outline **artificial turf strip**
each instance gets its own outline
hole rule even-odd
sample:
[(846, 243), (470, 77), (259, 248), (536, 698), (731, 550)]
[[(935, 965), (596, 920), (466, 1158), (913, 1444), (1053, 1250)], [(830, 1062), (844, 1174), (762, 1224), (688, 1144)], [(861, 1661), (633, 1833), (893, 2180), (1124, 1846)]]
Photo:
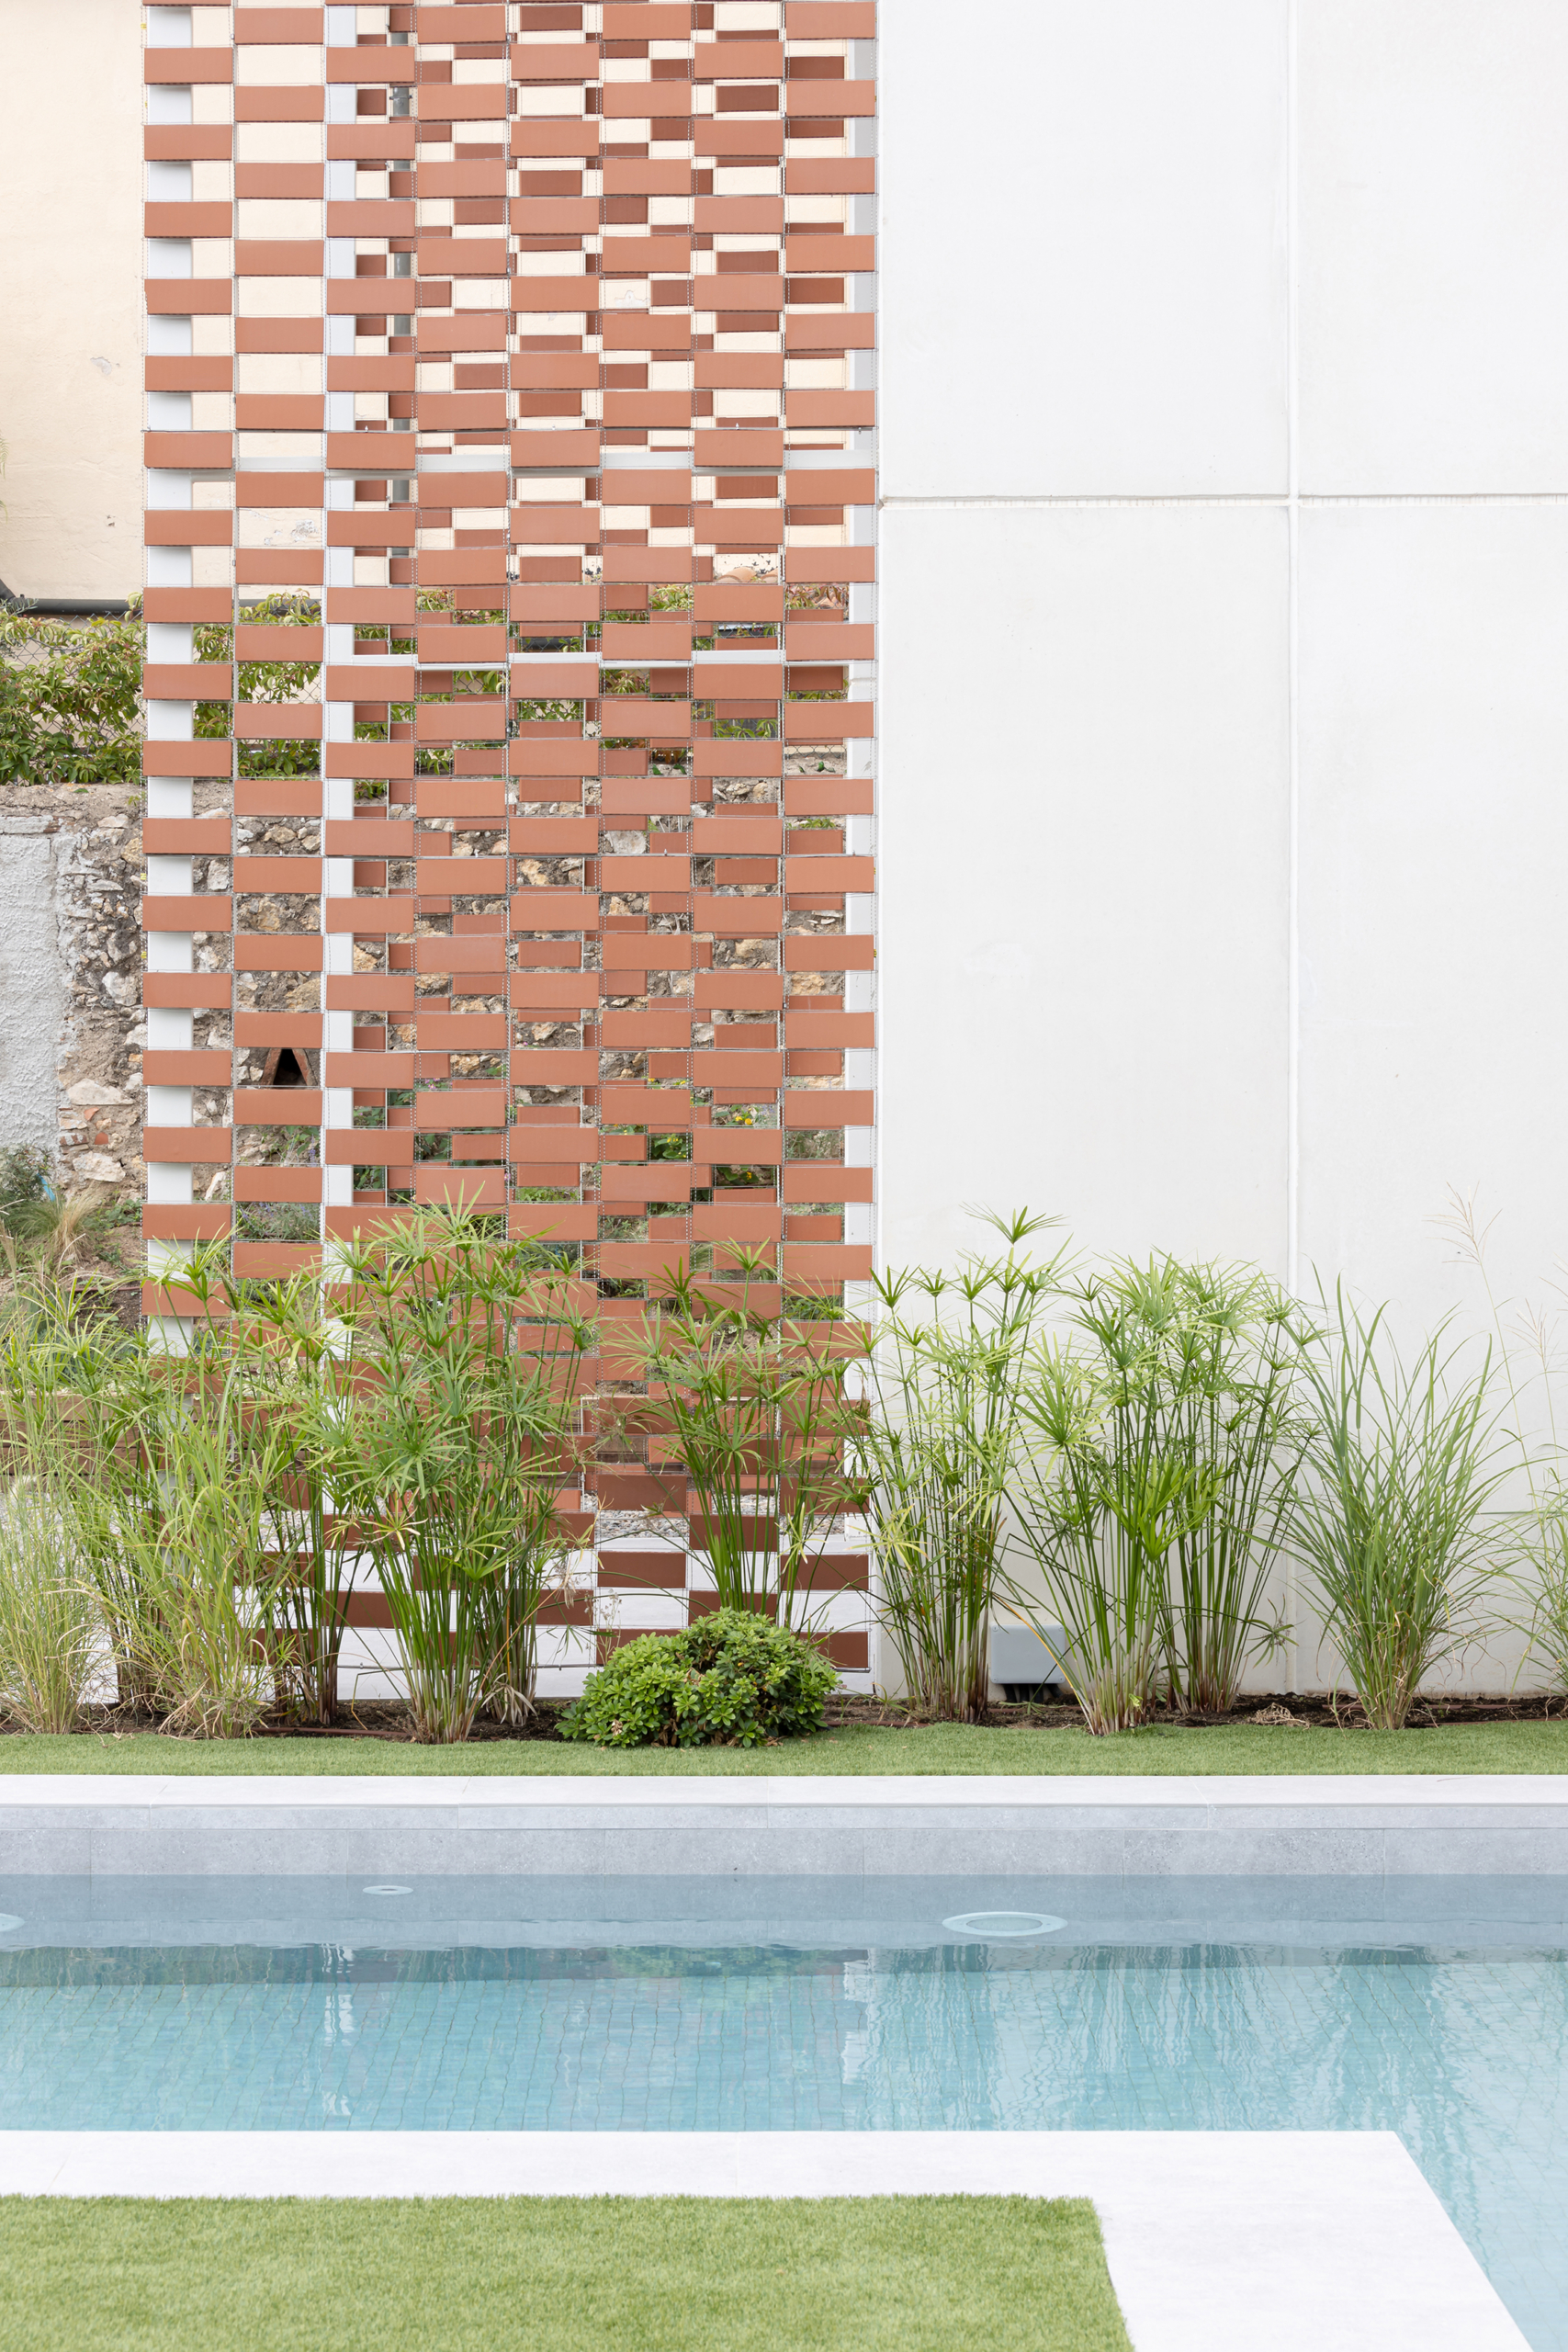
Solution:
[(180, 2200), (0, 2199), (0, 2340), (9, 2352), (162, 2352), (182, 2344), (208, 2352), (458, 2352), (525, 2346), (546, 2352), (943, 2352), (973, 2341), (994, 2352), (1131, 2352), (1088, 2200), (917, 2197), (823, 2199), (524, 2199)]
[(441, 1748), (366, 1737), (265, 1737), (243, 1741), (197, 1741), (157, 1735), (0, 1736), (0, 1774), (36, 1773), (461, 1776), (820, 1775), (1126, 1775), (1552, 1774), (1568, 1772), (1568, 1721), (1458, 1724), (1393, 1733), (1233, 1724), (1196, 1730), (1156, 1727), (1096, 1739), (1078, 1728), (984, 1728), (944, 1724), (905, 1729), (850, 1726), (756, 1751), (726, 1748), (612, 1751), (566, 1742), (486, 1740)]

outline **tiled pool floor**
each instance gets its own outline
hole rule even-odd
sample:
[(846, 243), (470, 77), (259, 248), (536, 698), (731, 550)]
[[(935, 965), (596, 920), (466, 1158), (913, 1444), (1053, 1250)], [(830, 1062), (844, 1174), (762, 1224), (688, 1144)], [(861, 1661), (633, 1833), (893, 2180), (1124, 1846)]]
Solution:
[[(1105, 1890), (1094, 1883), (884, 1883), (857, 1912), (840, 1889), (796, 1881), (716, 1900), (711, 1882), (564, 1892), (559, 1883), (467, 1891), (467, 1917), (433, 1881), (394, 1894), (286, 1884), (151, 1890), (148, 1881), (76, 1891), (58, 1881), (0, 1882), (0, 1908), (23, 1923), (0, 1936), (0, 2129), (100, 2130), (927, 2131), (1391, 2129), (1401, 2134), (1536, 2350), (1568, 2352), (1568, 1941), (1562, 1882), (1446, 1881), (1398, 1891), (1325, 1881)], [(945, 1928), (944, 1918), (998, 1908), (1061, 1917), (1063, 1928), (1037, 1934)]]

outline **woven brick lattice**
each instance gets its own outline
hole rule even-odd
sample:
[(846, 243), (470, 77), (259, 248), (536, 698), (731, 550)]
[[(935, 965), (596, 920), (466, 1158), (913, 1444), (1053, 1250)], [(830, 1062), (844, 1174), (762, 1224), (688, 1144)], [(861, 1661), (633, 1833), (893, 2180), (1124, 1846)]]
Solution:
[[(211, 9), (148, 17), (147, 1157), (152, 1247), (231, 1236), (237, 1274), (276, 1275), (400, 1202), (459, 1199), (573, 1247), (604, 1316), (637, 1316), (675, 1266), (732, 1278), (737, 1249), (768, 1253), (767, 1301), (853, 1285), (870, 1272), (874, 481), (874, 8), (868, 0), (717, 0), (601, 6), (470, 0), (457, 6)], [(180, 1304), (150, 1283), (150, 1312)]]

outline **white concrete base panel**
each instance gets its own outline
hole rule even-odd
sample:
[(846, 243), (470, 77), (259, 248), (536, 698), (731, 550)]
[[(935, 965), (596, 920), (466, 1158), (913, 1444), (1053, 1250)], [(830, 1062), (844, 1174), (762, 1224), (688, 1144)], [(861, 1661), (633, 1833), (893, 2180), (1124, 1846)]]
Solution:
[(581, 2133), (0, 2132), (0, 2194), (262, 2197), (598, 2194), (805, 2197), (908, 2194), (1014, 2194), (1091, 2198), (1101, 2218), (1110, 2267), (1135, 2351), (1139, 2352), (1528, 2352), (1528, 2344), (1394, 2133), (930, 2132)]

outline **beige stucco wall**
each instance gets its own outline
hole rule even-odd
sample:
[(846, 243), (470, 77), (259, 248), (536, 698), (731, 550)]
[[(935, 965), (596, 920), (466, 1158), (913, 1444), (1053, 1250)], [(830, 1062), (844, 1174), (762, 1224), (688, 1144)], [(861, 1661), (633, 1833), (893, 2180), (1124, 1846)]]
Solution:
[(109, 598), (135, 594), (142, 577), (140, 546), (141, 10), (135, 0), (0, 0), (0, 420), (9, 458), (0, 487), (0, 577), (14, 593)]

